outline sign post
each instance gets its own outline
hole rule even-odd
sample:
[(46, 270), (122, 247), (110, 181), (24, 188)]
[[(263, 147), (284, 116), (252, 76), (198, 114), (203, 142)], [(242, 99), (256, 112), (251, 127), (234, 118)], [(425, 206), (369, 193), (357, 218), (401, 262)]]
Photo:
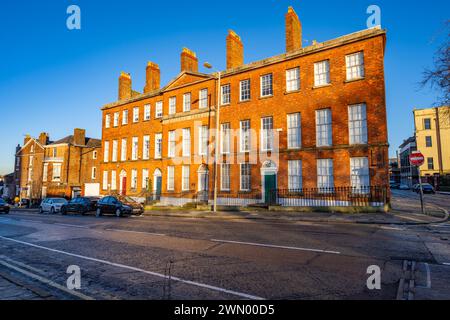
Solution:
[(421, 177), (420, 168), (424, 163), (424, 157), (422, 153), (418, 151), (412, 152), (409, 158), (411, 166), (415, 166), (418, 170), (419, 182), (420, 193), (421, 207), (422, 214), (425, 214), (423, 198), (423, 191)]

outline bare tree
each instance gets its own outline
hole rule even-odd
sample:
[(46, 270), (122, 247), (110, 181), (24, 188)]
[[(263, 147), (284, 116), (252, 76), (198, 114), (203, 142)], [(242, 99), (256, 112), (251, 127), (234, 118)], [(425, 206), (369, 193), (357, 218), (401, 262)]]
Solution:
[(429, 86), (433, 89), (435, 89), (441, 93), (436, 102), (435, 106), (450, 106), (450, 19), (446, 24), (446, 38), (443, 45), (438, 50), (435, 55), (433, 68), (425, 70), (423, 74), (423, 79), (421, 83), (422, 88)]

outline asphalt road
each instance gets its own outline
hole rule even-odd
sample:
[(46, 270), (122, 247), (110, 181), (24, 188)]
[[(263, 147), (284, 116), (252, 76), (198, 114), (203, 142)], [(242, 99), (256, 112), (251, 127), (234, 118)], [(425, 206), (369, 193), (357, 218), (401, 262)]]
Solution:
[[(83, 216), (54, 216), (12, 211), (10, 215), (0, 215), (0, 281), (2, 272), (49, 291), (56, 299), (298, 299), (396, 299), (400, 280), (404, 277), (403, 268), (404, 260), (417, 262), (417, 284), (421, 299), (450, 298), (450, 253), (447, 236), (450, 232), (450, 224), (445, 224), (415, 227), (377, 226), (290, 222), (273, 222), (253, 220), (231, 220), (142, 217), (126, 218)], [(81, 290), (73, 291), (65, 289), (68, 277), (67, 268), (72, 265), (78, 266), (81, 271)], [(381, 268), (381, 290), (368, 290), (366, 283), (368, 277), (367, 268), (373, 264)], [(0, 293), (0, 299), (8, 297)]]

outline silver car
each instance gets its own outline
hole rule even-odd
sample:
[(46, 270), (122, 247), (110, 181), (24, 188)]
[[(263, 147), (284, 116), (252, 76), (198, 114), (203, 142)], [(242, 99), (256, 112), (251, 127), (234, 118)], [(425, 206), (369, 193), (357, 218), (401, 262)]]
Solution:
[(62, 207), (67, 205), (69, 203), (63, 198), (45, 198), (41, 203), (39, 208), (39, 212), (41, 213), (48, 212), (52, 214), (59, 212), (61, 212)]

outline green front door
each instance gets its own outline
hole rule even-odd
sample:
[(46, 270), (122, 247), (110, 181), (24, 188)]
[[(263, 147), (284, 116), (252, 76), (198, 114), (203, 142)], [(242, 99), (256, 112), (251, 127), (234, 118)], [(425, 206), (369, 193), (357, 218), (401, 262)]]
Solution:
[(265, 175), (264, 178), (264, 187), (265, 195), (264, 199), (266, 204), (274, 204), (275, 194), (274, 190), (276, 190), (276, 176), (275, 174), (271, 174), (269, 175)]

